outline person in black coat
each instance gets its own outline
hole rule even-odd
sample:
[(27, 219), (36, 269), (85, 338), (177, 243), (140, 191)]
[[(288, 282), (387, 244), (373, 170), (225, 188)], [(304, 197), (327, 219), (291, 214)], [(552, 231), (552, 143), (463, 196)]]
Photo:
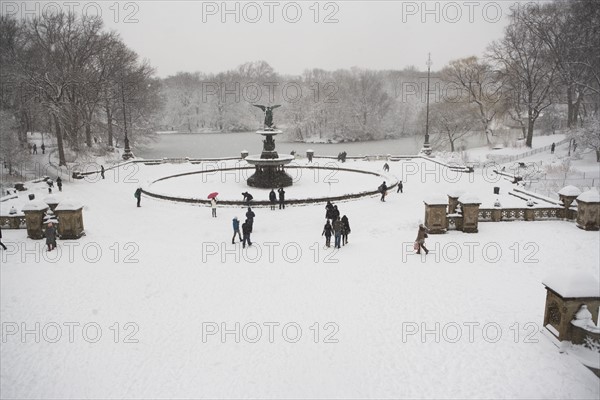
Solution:
[(61, 191), (62, 193), (62, 180), (60, 176), (56, 178), (56, 183), (60, 193)]
[(385, 202), (385, 197), (387, 193), (387, 186), (385, 181), (379, 186), (379, 190), (381, 194), (381, 197), (380, 201)]
[(282, 186), (278, 189), (279, 201), (279, 209), (285, 209), (285, 192)]
[(331, 238), (333, 230), (329, 220), (327, 220), (322, 233), (322, 236), (325, 236), (326, 240), (326, 247), (330, 247)]
[(340, 217), (340, 213), (337, 207), (337, 205), (334, 205), (331, 213), (332, 219), (332, 221), (336, 221)]
[(134, 194), (134, 196), (137, 200), (137, 207), (141, 207), (141, 197), (142, 191), (141, 187), (138, 187)]
[(46, 148), (44, 144), (43, 142), (41, 146), (42, 154), (45, 154), (45, 150)]
[(2, 240), (2, 231), (0, 226), (0, 246), (4, 249), (2, 250), (7, 250), (7, 247), (3, 244), (1, 238)]
[(101, 178), (104, 179), (105, 179), (105, 169), (103, 165), (101, 165), (101, 171), (100, 169)]
[(242, 225), (242, 231), (243, 235), (242, 244), (244, 249), (246, 245), (247, 242), (249, 246), (252, 246), (251, 237), (252, 229), (252, 225), (247, 219)]
[(398, 186), (397, 193), (403, 193), (403, 185), (402, 181), (399, 181)]
[(246, 215), (247, 221), (246, 219), (246, 223), (248, 223), (249, 227), (249, 232), (251, 233), (253, 229), (253, 222), (255, 215), (255, 213), (250, 209), (252, 208), (248, 207), (248, 210), (245, 215)]
[(333, 218), (333, 214), (332, 214), (334, 207), (330, 201), (328, 201), (325, 207), (326, 209), (326, 219), (331, 219)]
[(249, 204), (251, 200), (252, 202), (253, 196), (248, 192), (244, 192), (242, 193), (243, 197), (243, 201), (247, 204)]
[(388, 172), (389, 172), (389, 168), (390, 169), (388, 164), (386, 162), (383, 167), (383, 171)]
[(342, 245), (344, 245), (348, 243), (348, 234), (352, 232), (349, 225), (349, 221), (346, 215), (344, 215), (341, 220), (342, 224)]
[(49, 222), (46, 229), (45, 233), (46, 237), (46, 243), (48, 247), (48, 251), (51, 251), (56, 248), (56, 229), (53, 225), (52, 222)]
[(277, 201), (277, 196), (274, 190), (273, 188), (269, 194), (269, 199), (271, 207), (271, 210), (275, 210)]

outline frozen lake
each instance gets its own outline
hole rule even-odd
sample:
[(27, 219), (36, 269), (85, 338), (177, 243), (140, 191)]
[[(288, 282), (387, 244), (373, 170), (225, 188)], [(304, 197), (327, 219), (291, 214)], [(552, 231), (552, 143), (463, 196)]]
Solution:
[[(262, 137), (253, 132), (245, 132), (241, 133), (198, 133), (194, 134), (184, 133), (163, 134), (159, 136), (158, 141), (135, 150), (136, 155), (146, 158), (179, 157), (222, 157), (238, 155), (243, 150), (247, 150), (252, 154), (260, 153), (262, 149)], [(396, 139), (347, 143), (323, 144), (294, 142), (286, 141), (284, 136), (275, 138), (277, 150), (283, 154), (288, 154), (294, 150), (301, 155), (304, 155), (307, 149), (313, 149), (317, 155), (336, 155), (345, 150), (349, 155), (386, 154), (393, 154), (397, 155), (418, 153), (422, 147), (423, 137), (408, 137)], [(481, 135), (476, 135), (467, 139), (467, 146), (472, 147), (477, 147), (485, 145), (485, 137)]]

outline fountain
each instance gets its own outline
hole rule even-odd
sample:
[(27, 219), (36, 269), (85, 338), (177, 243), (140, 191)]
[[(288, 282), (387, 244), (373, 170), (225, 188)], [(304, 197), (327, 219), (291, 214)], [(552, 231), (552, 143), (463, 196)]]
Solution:
[(281, 105), (268, 106), (258, 105), (254, 105), (262, 110), (265, 114), (264, 125), (263, 129), (259, 129), (256, 133), (264, 136), (262, 153), (259, 155), (246, 156), (245, 161), (255, 166), (255, 173), (247, 179), (247, 184), (252, 187), (264, 188), (268, 189), (280, 187), (287, 187), (292, 185), (293, 178), (285, 172), (283, 166), (290, 163), (295, 157), (291, 155), (279, 155), (275, 149), (275, 143), (274, 136), (282, 133), (282, 131), (276, 128), (273, 123), (273, 115), (272, 110)]

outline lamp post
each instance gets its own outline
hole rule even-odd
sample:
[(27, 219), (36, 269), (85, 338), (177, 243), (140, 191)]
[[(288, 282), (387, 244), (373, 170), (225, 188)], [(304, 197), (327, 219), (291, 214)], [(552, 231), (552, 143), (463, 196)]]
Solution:
[(421, 152), (428, 156), (431, 155), (432, 151), (429, 141), (429, 104), (430, 82), (430, 70), (432, 63), (430, 53), (428, 53), (428, 59), (426, 63), (428, 67), (427, 81), (426, 104), (426, 120), (425, 135), (425, 139), (423, 147)]
[(127, 121), (125, 100), (124, 89), (123, 78), (121, 81), (121, 87), (122, 97), (121, 95), (124, 123), (123, 125), (124, 129), (124, 152), (122, 156), (123, 159), (126, 160), (134, 158), (134, 155), (132, 154), (128, 137), (127, 126)]

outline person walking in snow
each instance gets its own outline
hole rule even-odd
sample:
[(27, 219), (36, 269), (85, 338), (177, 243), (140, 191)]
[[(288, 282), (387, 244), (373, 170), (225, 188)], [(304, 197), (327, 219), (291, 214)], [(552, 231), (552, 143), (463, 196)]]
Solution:
[(46, 148), (44, 143), (43, 142), (41, 146), (42, 154), (45, 154), (45, 150)]
[(31, 154), (37, 154), (35, 155), (39, 154), (37, 152), (37, 146), (34, 142), (32, 149), (33, 149), (33, 153)]
[(253, 196), (248, 192), (247, 191), (242, 193), (243, 197), (243, 200), (246, 204), (247, 205), (253, 200)]
[(398, 193), (403, 193), (403, 182), (400, 180), (398, 184), (397, 194)]
[(322, 233), (322, 236), (325, 236), (326, 242), (325, 244), (328, 249), (330, 246), (331, 238), (333, 230), (329, 220), (327, 220)]
[(385, 172), (389, 172), (389, 166), (386, 162), (383, 167), (383, 171)]
[(338, 209), (337, 205), (334, 205), (332, 210), (331, 213), (331, 217), (332, 221), (334, 221), (340, 217), (340, 212)]
[(253, 222), (255, 217), (255, 213), (252, 211), (250, 207), (248, 207), (248, 210), (245, 215), (246, 215), (246, 221), (249, 225), (250, 234), (253, 230)]
[(61, 191), (62, 193), (62, 180), (60, 176), (56, 178), (56, 183), (60, 193)]
[(327, 201), (327, 203), (325, 207), (326, 209), (326, 219), (331, 219), (333, 218), (333, 214), (332, 213), (334, 208), (333, 204), (329, 201)]
[(54, 227), (52, 222), (48, 222), (48, 224), (45, 232), (46, 238), (46, 243), (48, 247), (48, 251), (51, 251), (56, 248), (56, 228)]
[(385, 197), (387, 193), (387, 186), (385, 180), (378, 188), (381, 194), (381, 198), (380, 201), (385, 202)]
[(428, 249), (425, 246), (425, 240), (428, 236), (428, 231), (426, 227), (422, 224), (420, 224), (419, 227), (418, 234), (416, 240), (416, 246), (417, 253), (415, 254), (421, 254), (421, 249), (423, 249), (427, 255), (429, 253)]
[(101, 171), (100, 169), (101, 178), (104, 179), (105, 179), (105, 169), (103, 165), (101, 165)]
[(551, 154), (554, 154), (555, 148), (555, 143), (552, 143), (551, 148)]
[(212, 217), (217, 217), (217, 202), (215, 197), (213, 197), (212, 199), (211, 197), (211, 201)]
[(247, 242), (249, 246), (252, 246), (251, 237), (252, 229), (251, 225), (247, 219), (242, 225), (243, 238), (242, 243), (244, 249), (246, 245)]
[(269, 199), (271, 207), (271, 210), (276, 210), (277, 196), (275, 192), (273, 188), (269, 194)]
[(285, 209), (285, 192), (282, 186), (278, 189), (279, 201), (279, 209)]
[(232, 244), (235, 244), (235, 239), (237, 233), (241, 243), (243, 239), (242, 238), (240, 230), (240, 224), (237, 216), (235, 217), (234, 217), (232, 221), (233, 231)]
[(334, 221), (332, 225), (333, 230), (335, 238), (334, 248), (341, 249), (341, 245), (342, 223), (338, 216)]
[(351, 232), (349, 221), (346, 215), (344, 215), (341, 220), (342, 224), (342, 245), (344, 245), (348, 243), (348, 236)]
[(137, 200), (137, 207), (141, 207), (141, 199), (142, 191), (141, 187), (138, 187), (135, 192), (134, 195), (134, 196)]

